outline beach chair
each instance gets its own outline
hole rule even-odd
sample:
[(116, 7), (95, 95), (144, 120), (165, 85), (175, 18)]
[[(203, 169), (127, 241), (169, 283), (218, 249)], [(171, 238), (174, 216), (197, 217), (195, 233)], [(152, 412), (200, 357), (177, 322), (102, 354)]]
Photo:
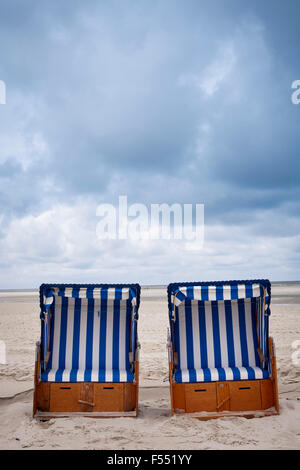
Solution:
[(171, 401), (171, 413), (188, 413), (194, 418), (205, 419), (227, 416), (242, 416), (249, 417), (279, 414), (275, 350), (273, 341), (269, 334), (269, 324), (271, 293), (271, 286), (268, 280), (246, 281), (174, 283), (168, 285), (168, 302), (170, 327), (168, 339), (169, 373)]
[(137, 338), (137, 326), (140, 297), (140, 286), (136, 284), (96, 284), (92, 285), (80, 284), (42, 284), (40, 288), (41, 326), (41, 340), (37, 343), (36, 354), (33, 413), (34, 417), (43, 418), (80, 415), (94, 417), (137, 416), (138, 412), (139, 366), (139, 344)]

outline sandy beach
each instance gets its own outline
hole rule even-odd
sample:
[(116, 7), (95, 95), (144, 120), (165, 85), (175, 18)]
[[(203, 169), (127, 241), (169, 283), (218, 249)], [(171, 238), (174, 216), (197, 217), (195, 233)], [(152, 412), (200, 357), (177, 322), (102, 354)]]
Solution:
[(0, 339), (6, 346), (6, 364), (0, 364), (0, 449), (180, 449), (300, 449), (300, 361), (297, 357), (294, 342), (300, 339), (300, 283), (277, 283), (272, 286), (272, 312), (270, 320), (270, 333), (275, 341), (277, 357), (280, 407), (280, 416), (249, 419), (241, 418), (226, 418), (203, 422), (183, 416), (170, 417), (170, 407), (166, 342), (168, 322), (166, 288), (142, 288), (139, 327), (139, 339), (142, 345), (140, 360), (140, 386), (139, 417), (106, 419), (72, 418), (51, 419), (45, 423), (32, 419), (33, 377), (35, 344), (40, 335), (38, 291), (0, 291)]

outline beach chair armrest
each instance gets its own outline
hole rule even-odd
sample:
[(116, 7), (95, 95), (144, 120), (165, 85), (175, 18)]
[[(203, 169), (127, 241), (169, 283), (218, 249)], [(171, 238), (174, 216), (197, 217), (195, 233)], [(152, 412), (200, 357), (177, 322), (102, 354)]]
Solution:
[(36, 342), (35, 353), (35, 364), (34, 381), (36, 385), (40, 380), (41, 372), (41, 342), (39, 341)]
[(41, 342), (39, 341), (36, 342), (35, 351), (35, 361), (38, 361), (40, 354)]
[(173, 349), (171, 337), (169, 328), (168, 330), (167, 335), (167, 342), (166, 346), (168, 353), (168, 361), (170, 365), (171, 363), (173, 368), (174, 359), (173, 356)]
[(168, 327), (167, 332), (167, 345), (166, 343), (167, 349), (171, 348), (172, 341), (171, 336), (170, 330)]
[(273, 337), (270, 336), (269, 339), (269, 356), (271, 360), (274, 357), (276, 357), (276, 352), (275, 343)]
[(141, 346), (140, 342), (137, 342), (137, 344), (135, 354), (135, 361), (139, 361), (140, 353)]

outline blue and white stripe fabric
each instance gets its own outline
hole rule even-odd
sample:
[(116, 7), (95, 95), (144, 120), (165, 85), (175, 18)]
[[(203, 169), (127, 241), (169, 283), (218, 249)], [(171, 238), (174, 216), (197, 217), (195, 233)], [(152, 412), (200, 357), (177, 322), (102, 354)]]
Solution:
[(130, 300), (132, 304), (135, 304), (137, 299), (138, 293), (136, 287), (137, 285), (124, 287), (120, 286), (92, 286), (84, 287), (76, 285), (71, 286), (47, 286), (42, 286), (43, 304), (47, 308), (54, 302), (54, 296), (79, 298), (96, 299), (100, 299), (103, 297), (108, 300)]
[(174, 353), (173, 360), (175, 365), (174, 380), (179, 383), (184, 382), (200, 382), (263, 379), (268, 377), (267, 342), (269, 307), (269, 292), (266, 305), (265, 284), (257, 283), (252, 284), (200, 285), (193, 286), (189, 285), (180, 286), (173, 284), (168, 287), (171, 331)]
[(58, 382), (131, 382), (135, 379), (132, 359), (135, 353), (137, 338), (136, 324), (138, 316), (139, 286), (135, 285), (131, 287), (98, 287), (88, 288), (77, 286), (71, 288), (62, 286), (51, 288), (47, 287), (41, 290), (42, 307), (42, 320), (48, 319), (41, 322), (45, 332), (50, 326), (50, 333), (47, 345), (49, 360), (45, 361), (41, 376), (42, 381)]
[(179, 286), (172, 291), (172, 305), (178, 306), (187, 299), (194, 300), (210, 301), (229, 300), (243, 299), (247, 298), (260, 297), (263, 293), (263, 286), (257, 283), (249, 284), (233, 284), (201, 285), (188, 285)]

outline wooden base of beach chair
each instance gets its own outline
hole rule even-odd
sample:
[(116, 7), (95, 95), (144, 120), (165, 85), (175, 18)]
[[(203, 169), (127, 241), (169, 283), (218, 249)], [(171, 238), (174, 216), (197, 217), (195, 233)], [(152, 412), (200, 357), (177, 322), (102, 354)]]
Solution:
[(242, 417), (250, 419), (251, 418), (255, 418), (276, 415), (280, 414), (274, 409), (276, 408), (272, 408), (268, 410), (246, 411), (238, 411), (240, 412), (227, 411), (215, 413), (204, 412), (196, 413), (185, 414), (185, 416), (188, 416), (192, 418), (201, 420), (205, 421), (211, 419), (223, 418), (228, 417)]
[(89, 382), (75, 383), (58, 383), (40, 382), (37, 386), (35, 392), (35, 402), (34, 417), (55, 417), (73, 415), (79, 415), (99, 417), (132, 416), (137, 416), (137, 383), (93, 383)]
[(275, 404), (273, 387), (273, 383), (271, 379), (266, 380), (213, 382), (204, 383), (173, 384), (172, 388), (173, 392), (173, 412), (178, 413), (187, 413), (194, 417), (206, 419), (224, 416), (239, 416), (252, 417), (256, 415), (263, 415), (278, 414), (275, 408)]
[(93, 383), (89, 382), (75, 383), (54, 383), (40, 382), (37, 386), (35, 392), (35, 402), (34, 417), (52, 416), (66, 416), (72, 414), (99, 417), (111, 417), (124, 415), (133, 416), (137, 416), (137, 383)]
[(131, 417), (136, 417), (136, 411), (118, 412), (74, 412), (70, 413), (64, 412), (47, 412), (37, 411), (34, 417), (42, 421), (47, 420), (54, 418), (84, 417), (93, 418), (110, 418)]
[(37, 418), (41, 418), (45, 419), (55, 417), (78, 416), (103, 417), (138, 416), (138, 387), (139, 364), (136, 360), (135, 367), (135, 373), (136, 381), (132, 383), (107, 383), (85, 382), (72, 383), (64, 382), (41, 382), (39, 378), (39, 353), (38, 355), (35, 367), (35, 380), (33, 410), (33, 416)]
[(172, 379), (172, 365), (170, 362), (170, 382), (171, 404), (171, 413), (181, 414), (186, 412), (191, 417), (205, 420), (220, 417), (237, 416), (241, 416), (249, 418), (259, 416), (266, 416), (279, 414), (276, 363), (272, 339), (270, 338), (269, 345), (272, 370), (272, 377), (268, 379), (258, 380), (249, 380), (214, 382), (186, 383), (174, 383)]

